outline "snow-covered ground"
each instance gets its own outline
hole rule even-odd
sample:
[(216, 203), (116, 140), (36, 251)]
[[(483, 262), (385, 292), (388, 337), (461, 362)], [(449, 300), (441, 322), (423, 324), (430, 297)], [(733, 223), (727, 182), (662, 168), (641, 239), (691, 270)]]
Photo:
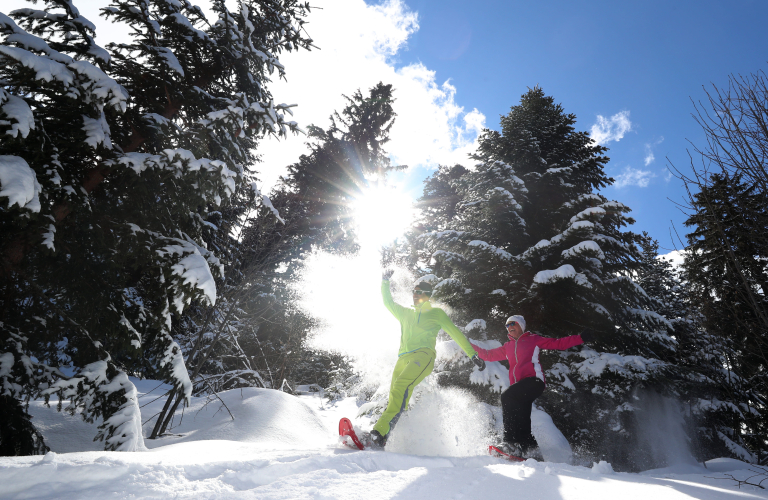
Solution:
[[(320, 396), (292, 396), (275, 390), (245, 389), (221, 393), (221, 400), (196, 399), (173, 429), (175, 435), (155, 441), (146, 440), (149, 451), (132, 453), (98, 451), (103, 445), (92, 441), (96, 426), (33, 402), (30, 410), (54, 452), (42, 457), (0, 458), (0, 499), (142, 499), (146, 498), (205, 499), (253, 498), (258, 499), (483, 499), (504, 498), (568, 500), (620, 499), (625, 500), (671, 500), (680, 499), (727, 500), (768, 499), (768, 493), (751, 485), (739, 488), (727, 475), (743, 479), (754, 474), (745, 463), (728, 459), (712, 460), (704, 466), (691, 463), (638, 474), (616, 473), (604, 462), (585, 468), (555, 461), (511, 463), (486, 455), (482, 420), (493, 417), (484, 405), (468, 404), (459, 392), (433, 391), (423, 394), (409, 415), (401, 420), (386, 452), (349, 450), (338, 445), (337, 428), (339, 417), (348, 416), (364, 428), (371, 424), (366, 417), (356, 417), (359, 407), (352, 397), (330, 404)], [(544, 458), (562, 457), (564, 443), (542, 411), (533, 417), (540, 442), (549, 438)], [(155, 383), (137, 380), (147, 434), (163, 400), (151, 401), (164, 391)], [(461, 422), (452, 427), (445, 422)]]

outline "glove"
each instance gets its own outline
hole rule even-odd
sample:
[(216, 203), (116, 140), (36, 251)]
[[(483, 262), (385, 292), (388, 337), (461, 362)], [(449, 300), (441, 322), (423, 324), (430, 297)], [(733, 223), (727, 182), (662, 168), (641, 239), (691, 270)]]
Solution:
[(394, 270), (390, 269), (388, 269), (383, 272), (382, 277), (383, 280), (389, 280), (393, 274), (394, 272)]
[(590, 329), (586, 329), (581, 332), (580, 336), (584, 343), (591, 343), (595, 338), (594, 332)]
[(471, 359), (472, 362), (478, 367), (479, 371), (483, 371), (485, 369), (486, 365), (485, 366), (485, 361), (483, 360), (476, 354)]

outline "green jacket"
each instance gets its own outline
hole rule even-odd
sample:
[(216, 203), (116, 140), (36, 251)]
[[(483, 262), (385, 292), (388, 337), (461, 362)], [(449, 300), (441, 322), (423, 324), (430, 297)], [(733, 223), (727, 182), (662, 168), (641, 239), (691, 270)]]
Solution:
[(476, 352), (464, 335), (452, 322), (446, 313), (438, 307), (433, 307), (429, 301), (425, 301), (421, 305), (412, 307), (405, 307), (394, 302), (390, 290), (390, 284), (388, 280), (383, 280), (381, 290), (384, 304), (401, 324), (401, 340), (398, 356), (422, 348), (428, 348), (434, 351), (438, 332), (442, 328), (464, 351), (471, 358)]

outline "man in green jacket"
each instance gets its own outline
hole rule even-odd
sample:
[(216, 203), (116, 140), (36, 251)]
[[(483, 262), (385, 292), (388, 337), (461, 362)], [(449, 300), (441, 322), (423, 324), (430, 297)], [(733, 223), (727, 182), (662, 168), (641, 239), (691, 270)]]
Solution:
[(405, 307), (394, 302), (391, 295), (389, 279), (394, 271), (388, 270), (383, 275), (381, 290), (384, 304), (401, 324), (401, 337), (398, 359), (394, 368), (387, 407), (374, 426), (371, 435), (372, 446), (384, 447), (390, 431), (408, 405), (409, 400), (415, 387), (432, 372), (436, 355), (435, 348), (437, 335), (441, 328), (459, 345), (481, 371), (485, 368), (485, 362), (481, 360), (464, 335), (453, 323), (442, 309), (432, 306), (430, 302), (432, 287), (429, 283), (422, 281), (415, 286), (413, 292), (413, 307)]

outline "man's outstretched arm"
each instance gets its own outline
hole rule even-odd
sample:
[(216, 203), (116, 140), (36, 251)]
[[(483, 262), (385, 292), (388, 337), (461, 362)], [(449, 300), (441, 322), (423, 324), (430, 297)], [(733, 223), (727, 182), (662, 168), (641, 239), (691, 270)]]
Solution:
[(382, 278), (381, 291), (384, 305), (400, 322), (409, 311), (409, 309), (396, 303), (393, 299), (391, 295), (389, 279), (394, 271), (388, 270), (383, 273)]
[(441, 311), (439, 322), (441, 327), (462, 349), (466, 353), (468, 357), (472, 358), (477, 355), (477, 353), (472, 346), (466, 337), (452, 322), (445, 312)]

